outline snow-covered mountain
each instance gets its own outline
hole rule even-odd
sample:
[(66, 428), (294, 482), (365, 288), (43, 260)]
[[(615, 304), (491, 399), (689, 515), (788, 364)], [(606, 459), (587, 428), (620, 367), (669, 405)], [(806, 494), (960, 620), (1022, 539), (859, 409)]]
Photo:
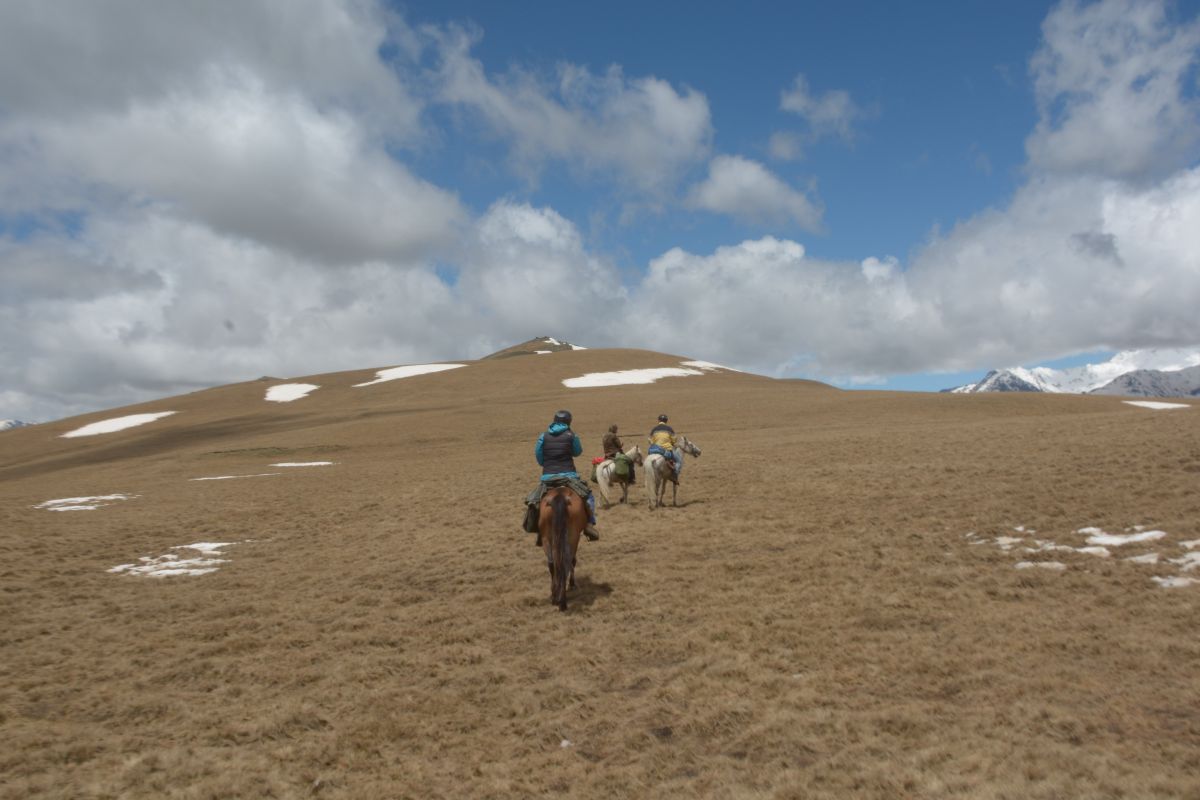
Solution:
[(953, 393), (1012, 392), (1089, 393), (1107, 386), (1121, 376), (1141, 370), (1169, 373), (1200, 365), (1200, 349), (1152, 349), (1118, 352), (1110, 361), (1059, 370), (1046, 367), (1023, 368), (1019, 367), (991, 371), (979, 382), (946, 390)]
[(1012, 368), (1008, 369), (990, 371), (979, 382), (945, 390), (946, 392), (957, 393), (1011, 392), (1052, 392), (1057, 390), (1040, 378), (1030, 370), (1022, 368)]
[(1124, 374), (1108, 384), (1092, 391), (1093, 394), (1116, 395), (1132, 395), (1152, 397), (1179, 397), (1200, 396), (1200, 365), (1175, 371), (1151, 370), (1137, 370)]
[(16, 428), (29, 426), (32, 423), (28, 423), (14, 419), (6, 419), (4, 420), (0, 420), (0, 431), (5, 431)]

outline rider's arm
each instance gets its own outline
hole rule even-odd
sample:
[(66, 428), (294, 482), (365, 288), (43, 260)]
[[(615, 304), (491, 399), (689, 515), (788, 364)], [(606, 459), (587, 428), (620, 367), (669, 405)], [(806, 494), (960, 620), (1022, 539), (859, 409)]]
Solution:
[(573, 456), (580, 456), (583, 450), (581, 440), (577, 434), (573, 434), (572, 451)]
[(543, 450), (544, 446), (544, 433), (538, 437), (535, 447), (535, 455), (538, 465), (544, 465), (544, 454)]

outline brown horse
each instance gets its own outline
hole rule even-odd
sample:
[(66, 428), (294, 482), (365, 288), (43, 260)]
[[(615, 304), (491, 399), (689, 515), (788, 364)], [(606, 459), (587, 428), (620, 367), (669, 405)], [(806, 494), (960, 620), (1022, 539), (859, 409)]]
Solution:
[(560, 611), (565, 611), (567, 606), (567, 590), (576, 588), (574, 577), (577, 549), (581, 533), (588, 521), (588, 513), (584, 503), (577, 493), (566, 487), (561, 486), (547, 491), (541, 502), (539, 517), (539, 537), (545, 553), (551, 577), (551, 603), (557, 605)]

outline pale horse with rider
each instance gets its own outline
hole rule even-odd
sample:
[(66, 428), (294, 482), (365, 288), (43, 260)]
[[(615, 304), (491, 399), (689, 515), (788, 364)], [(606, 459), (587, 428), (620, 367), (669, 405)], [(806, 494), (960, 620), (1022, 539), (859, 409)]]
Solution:
[(658, 423), (650, 432), (648, 453), (644, 460), (646, 488), (650, 510), (662, 505), (667, 483), (672, 484), (672, 506), (677, 505), (677, 493), (685, 454), (698, 458), (701, 454), (700, 448), (681, 434), (677, 434), (669, 424), (669, 418), (665, 413), (658, 416)]
[(677, 493), (683, 454), (689, 454), (695, 457), (700, 455), (699, 447), (682, 435), (675, 433), (666, 414), (659, 416), (658, 423), (648, 436), (650, 460), (644, 457), (639, 446), (626, 453), (618, 434), (618, 426), (613, 424), (603, 438), (603, 457), (595, 459), (592, 480), (597, 483), (606, 508), (610, 506), (615, 487), (621, 487), (620, 503), (627, 502), (629, 485), (636, 482), (635, 466), (646, 466), (646, 484), (651, 508), (661, 505), (667, 483), (673, 486), (673, 505), (677, 504)]

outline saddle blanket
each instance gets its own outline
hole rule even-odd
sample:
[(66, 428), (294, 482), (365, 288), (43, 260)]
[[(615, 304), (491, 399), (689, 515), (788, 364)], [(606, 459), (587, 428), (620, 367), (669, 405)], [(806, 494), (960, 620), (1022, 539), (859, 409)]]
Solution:
[(538, 486), (526, 497), (526, 504), (533, 505), (538, 505), (548, 489), (563, 486), (569, 488), (586, 501), (591, 494), (590, 488), (579, 478), (558, 478), (551, 481), (539, 481)]

